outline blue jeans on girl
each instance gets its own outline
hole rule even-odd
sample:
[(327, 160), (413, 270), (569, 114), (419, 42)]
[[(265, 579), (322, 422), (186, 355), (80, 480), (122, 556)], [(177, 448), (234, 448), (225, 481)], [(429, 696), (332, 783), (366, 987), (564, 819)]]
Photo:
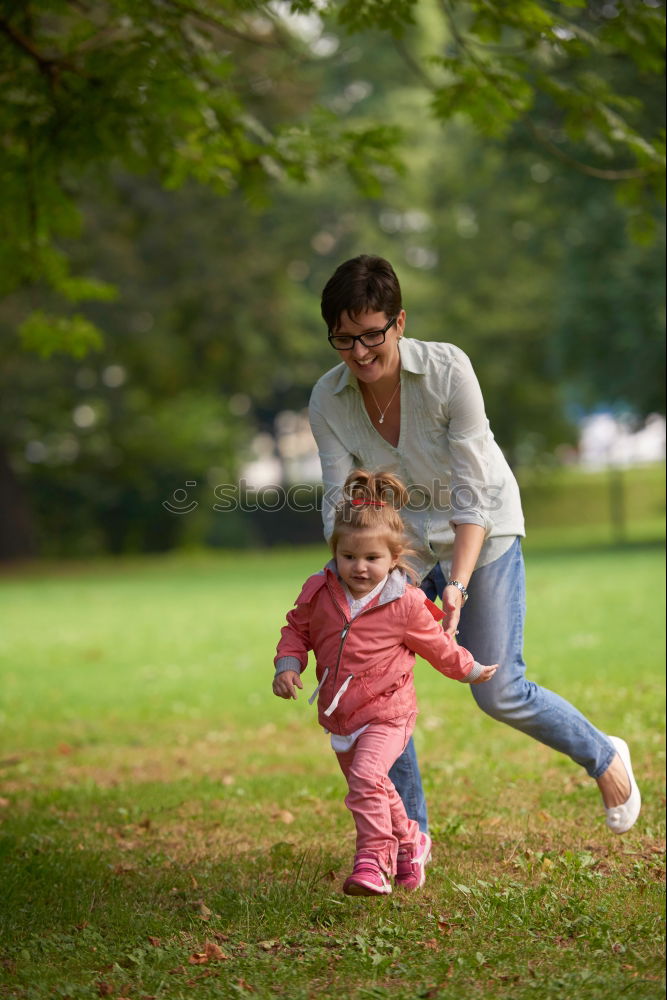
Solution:
[[(526, 679), (523, 655), (523, 631), (525, 615), (525, 573), (520, 538), (516, 538), (510, 549), (495, 561), (474, 571), (468, 586), (469, 598), (461, 614), (458, 640), (482, 664), (500, 663), (500, 668), (491, 680), (483, 684), (471, 686), (471, 692), (479, 707), (494, 719), (504, 722), (552, 748), (569, 756), (595, 780), (606, 771), (616, 752), (609, 738), (593, 726), (577, 709), (555, 693)], [(408, 816), (417, 821), (422, 832), (427, 830), (427, 810), (413, 740), (411, 738), (405, 750), (388, 773), (404, 803)], [(420, 584), (429, 598), (441, 597), (446, 583), (441, 567), (437, 564)]]

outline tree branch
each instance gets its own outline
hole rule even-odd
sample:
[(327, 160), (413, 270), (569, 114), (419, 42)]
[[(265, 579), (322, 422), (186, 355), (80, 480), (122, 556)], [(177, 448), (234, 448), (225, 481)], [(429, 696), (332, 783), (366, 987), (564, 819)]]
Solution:
[(608, 181), (616, 181), (647, 178), (656, 171), (641, 168), (623, 168), (617, 169), (596, 167), (579, 160), (569, 154), (544, 135), (539, 125), (537, 125), (529, 115), (524, 115), (524, 119), (534, 139), (552, 155), (566, 165), (571, 167), (586, 175)]
[(433, 91), (436, 89), (435, 83), (413, 56), (405, 44), (402, 39), (394, 38), (393, 40), (395, 48), (408, 67), (427, 88)]
[(35, 46), (32, 41), (20, 32), (4, 18), (0, 18), (0, 29), (10, 40), (13, 44), (31, 57), (38, 64), (39, 70), (47, 75), (52, 76), (54, 66), (59, 60), (52, 57), (48, 57), (41, 53)]
[(60, 80), (60, 73), (63, 69), (87, 79), (92, 79), (62, 55), (53, 55), (47, 56), (36, 47), (31, 39), (24, 35), (5, 19), (0, 17), (0, 29), (16, 47), (29, 56), (37, 65), (41, 73), (47, 77), (50, 83), (55, 86)]
[(280, 48), (279, 44), (268, 39), (261, 38), (260, 36), (246, 34), (232, 27), (225, 22), (195, 7), (189, 5), (178, 0), (166, 0), (167, 4), (184, 14), (189, 15), (217, 28), (224, 33), (240, 41), (263, 47), (274, 48)]
[(586, 175), (609, 181), (615, 181), (646, 178), (656, 171), (638, 167), (616, 169), (595, 167), (580, 160), (564, 151), (551, 140), (544, 136), (540, 128), (534, 121), (517, 103), (493, 74), (489, 73), (485, 65), (471, 50), (458, 28), (450, 0), (440, 0), (443, 11), (455, 41), (460, 50), (476, 68), (486, 81), (493, 86), (520, 120), (524, 120), (537, 143), (562, 163)]

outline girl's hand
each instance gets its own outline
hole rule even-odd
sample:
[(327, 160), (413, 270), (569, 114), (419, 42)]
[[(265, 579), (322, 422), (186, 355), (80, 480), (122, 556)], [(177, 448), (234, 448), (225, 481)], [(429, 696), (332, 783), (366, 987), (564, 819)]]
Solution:
[(490, 666), (484, 666), (481, 675), (475, 680), (470, 682), (472, 686), (472, 684), (478, 684), (483, 683), (491, 679), (494, 675), (498, 668), (499, 664), (495, 664)]
[(276, 696), (286, 699), (297, 698), (296, 688), (302, 689), (303, 685), (297, 672), (290, 670), (285, 670), (274, 677), (272, 686), (273, 692)]
[(447, 586), (444, 591), (442, 600), (445, 617), (443, 620), (443, 628), (447, 634), (454, 636), (458, 627), (463, 600), (463, 596), (457, 587)]

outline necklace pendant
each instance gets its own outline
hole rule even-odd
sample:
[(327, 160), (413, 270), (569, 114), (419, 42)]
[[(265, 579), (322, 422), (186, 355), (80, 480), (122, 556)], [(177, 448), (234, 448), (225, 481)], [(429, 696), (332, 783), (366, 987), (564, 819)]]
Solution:
[(382, 415), (379, 419), (379, 424), (382, 424), (384, 421), (384, 415)]

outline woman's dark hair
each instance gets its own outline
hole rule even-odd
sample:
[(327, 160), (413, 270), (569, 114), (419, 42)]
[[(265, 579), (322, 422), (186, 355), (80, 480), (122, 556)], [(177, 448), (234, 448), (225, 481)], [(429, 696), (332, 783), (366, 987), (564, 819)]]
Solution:
[(325, 286), (321, 301), (321, 312), (329, 330), (337, 330), (343, 311), (354, 318), (365, 311), (382, 312), (389, 318), (397, 316), (402, 308), (401, 290), (398, 279), (391, 264), (386, 260), (378, 256), (360, 255), (345, 262), (338, 267)]

